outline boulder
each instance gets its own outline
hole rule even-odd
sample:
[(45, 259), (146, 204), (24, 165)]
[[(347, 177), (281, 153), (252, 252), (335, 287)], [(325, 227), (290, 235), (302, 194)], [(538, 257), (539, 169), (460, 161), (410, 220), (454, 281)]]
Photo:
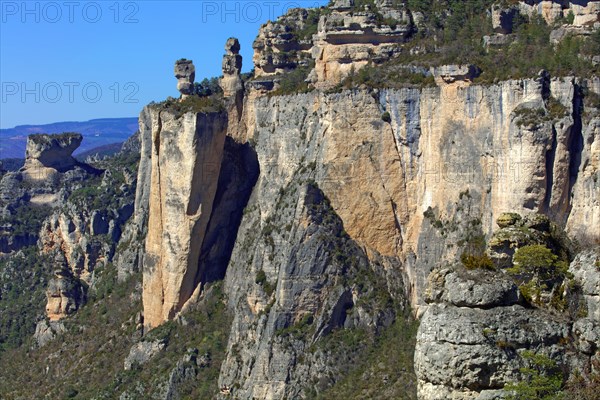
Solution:
[(428, 279), (429, 284), (425, 296), (425, 300), (430, 303), (446, 303), (461, 307), (484, 308), (513, 305), (519, 302), (520, 297), (518, 288), (513, 281), (501, 273), (481, 270), (468, 271), (458, 267), (456, 270), (447, 269), (435, 270), (431, 273)]

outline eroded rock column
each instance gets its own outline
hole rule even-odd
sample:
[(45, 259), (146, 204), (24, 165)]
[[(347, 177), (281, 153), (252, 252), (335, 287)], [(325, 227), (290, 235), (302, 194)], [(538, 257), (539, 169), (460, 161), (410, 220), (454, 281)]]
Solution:
[(151, 158), (142, 162), (150, 163), (151, 177), (149, 196), (148, 234), (146, 240), (146, 251), (143, 264), (143, 297), (145, 328), (153, 328), (174, 317), (183, 307), (199, 284), (197, 275), (199, 254), (209, 220), (217, 187), (227, 125), (227, 116), (223, 113), (188, 112), (182, 115), (154, 106), (143, 111), (151, 116), (151, 126), (142, 123), (140, 127), (142, 136), (151, 135)]

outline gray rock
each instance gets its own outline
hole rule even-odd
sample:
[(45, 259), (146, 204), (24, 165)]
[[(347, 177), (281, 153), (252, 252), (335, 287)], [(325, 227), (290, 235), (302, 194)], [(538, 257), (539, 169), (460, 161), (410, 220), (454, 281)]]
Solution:
[(133, 345), (128, 355), (124, 361), (124, 370), (130, 370), (134, 364), (143, 365), (155, 356), (166, 347), (165, 341), (160, 340), (153, 341), (141, 341)]
[(188, 353), (184, 355), (182, 359), (177, 362), (176, 366), (172, 369), (166, 382), (162, 388), (162, 392), (159, 397), (160, 399), (167, 400), (180, 400), (180, 388), (187, 383), (191, 382), (196, 379), (196, 359), (198, 350), (194, 349), (192, 351), (188, 350)]
[(83, 139), (83, 135), (76, 133), (68, 133), (66, 134), (50, 135), (46, 134), (30, 135), (27, 140), (25, 168), (26, 170), (39, 165), (61, 171), (64, 171), (75, 166), (77, 162), (71, 155), (80, 145)]
[(600, 247), (582, 252), (576, 256), (575, 260), (570, 265), (569, 270), (574, 276), (575, 280), (581, 284), (583, 295), (587, 305), (587, 317), (600, 321)]
[(195, 73), (195, 68), (193, 63), (191, 60), (181, 59), (175, 62), (175, 76), (178, 80), (177, 87), (178, 91), (183, 95), (189, 95), (193, 94), (194, 89)]
[(514, 36), (510, 35), (500, 34), (494, 34), (492, 35), (485, 35), (483, 38), (484, 42), (484, 46), (487, 50), (492, 47), (500, 47), (505, 46), (513, 42)]
[(518, 354), (521, 350), (530, 349), (537, 351), (543, 348), (552, 353), (558, 351), (560, 347), (559, 343), (569, 336), (569, 325), (541, 311), (529, 310), (517, 305), (506, 307), (498, 307), (487, 310), (464, 308), (445, 305), (431, 305), (422, 317), (417, 338), (417, 344), (415, 352), (415, 368), (419, 381), (419, 392), (422, 398), (437, 398), (430, 394), (424, 394), (434, 386), (439, 386), (450, 392), (464, 390), (476, 392), (501, 388), (507, 383), (519, 378), (519, 369), (523, 364)]
[(468, 271), (462, 268), (458, 268), (454, 271), (450, 270), (433, 271), (429, 278), (430, 284), (424, 300), (433, 303), (445, 302), (460, 307), (486, 308), (500, 306), (508, 306), (518, 303), (520, 297), (518, 288), (514, 282), (502, 273), (480, 270)]
[(583, 318), (576, 321), (573, 326), (573, 331), (577, 341), (577, 346), (580, 351), (586, 354), (590, 355), (594, 354), (600, 345), (600, 320), (587, 318)]
[(225, 47), (226, 53), (223, 57), (222, 65), (223, 77), (220, 81), (220, 85), (223, 90), (225, 97), (237, 97), (235, 101), (238, 108), (241, 109), (242, 105), (242, 100), (241, 93), (243, 90), (243, 85), (241, 77), (242, 61), (242, 56), (239, 54), (240, 46), (238, 39), (232, 37), (227, 40)]
[(58, 335), (65, 332), (65, 327), (63, 323), (59, 322), (47, 321), (45, 318), (36, 324), (36, 329), (33, 337), (38, 347), (42, 347), (46, 344), (52, 340)]
[(437, 67), (431, 67), (431, 73), (437, 78), (441, 78), (444, 82), (448, 83), (452, 83), (456, 81), (471, 81), (475, 78), (480, 74), (480, 69), (473, 65), (444, 65)]

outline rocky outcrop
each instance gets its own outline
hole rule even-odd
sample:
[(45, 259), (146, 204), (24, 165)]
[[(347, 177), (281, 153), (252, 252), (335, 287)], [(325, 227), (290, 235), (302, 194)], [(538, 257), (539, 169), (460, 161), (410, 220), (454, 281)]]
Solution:
[(72, 156), (73, 151), (77, 149), (83, 139), (82, 134), (72, 133), (54, 135), (38, 134), (40, 135), (29, 135), (27, 143), (25, 164), (22, 171), (25, 178), (34, 181), (38, 181), (50, 179), (58, 172), (63, 172), (73, 168), (78, 163)]
[(85, 292), (83, 287), (68, 268), (66, 261), (61, 253), (56, 253), (53, 261), (53, 265), (55, 269), (53, 278), (48, 282), (46, 313), (50, 321), (57, 321), (74, 313), (85, 300)]
[(198, 259), (210, 217), (218, 182), (227, 125), (227, 116), (221, 113), (200, 113), (190, 112), (180, 115), (168, 110), (162, 110), (158, 106), (145, 108), (141, 121), (151, 120), (151, 125), (140, 124), (141, 136), (150, 140), (142, 139), (142, 154), (146, 153), (146, 146), (150, 146), (150, 158), (142, 157), (138, 177), (140, 181), (150, 174), (150, 184), (148, 190), (148, 227), (143, 264), (143, 298), (145, 327), (152, 328), (174, 317), (199, 287), (198, 272)]
[(431, 73), (434, 77), (441, 84), (449, 84), (454, 83), (457, 81), (465, 81), (470, 82), (474, 80), (480, 73), (479, 69), (473, 65), (445, 65), (438, 67), (431, 67)]
[(303, 31), (308, 26), (315, 23), (313, 19), (309, 17), (309, 12), (304, 9), (291, 9), (288, 13), (279, 18), (276, 22), (269, 22), (261, 26), (257, 37), (253, 43), (254, 54), (253, 59), (256, 77), (275, 75), (293, 70), (298, 66), (308, 66), (309, 51), (312, 46), (311, 37), (302, 35), (300, 37), (293, 32)]
[(315, 67), (311, 75), (312, 82), (316, 87), (325, 88), (334, 86), (351, 73), (360, 69), (371, 62), (380, 63), (394, 57), (401, 53), (401, 48), (396, 44), (405, 42), (414, 30), (410, 14), (406, 11), (391, 7), (387, 7), (385, 2), (378, 2), (380, 6), (377, 11), (366, 8), (362, 10), (348, 10), (343, 6), (333, 10), (330, 14), (322, 16), (319, 21), (317, 33), (313, 38), (312, 57), (315, 61)]
[(552, 355), (565, 353), (561, 343), (566, 342), (569, 336), (569, 325), (552, 315), (524, 308), (518, 305), (503, 307), (499, 304), (495, 307), (489, 309), (457, 307), (451, 304), (436, 304), (430, 306), (422, 318), (417, 339), (417, 347), (415, 353), (415, 367), (419, 381), (419, 390), (418, 395), (420, 399), (449, 399), (502, 398), (502, 390), (505, 384), (519, 379), (519, 368), (525, 365), (523, 360), (519, 355), (527, 349)]
[(571, 264), (569, 270), (574, 276), (575, 280), (581, 283), (582, 292), (585, 300), (585, 305), (583, 314), (596, 321), (600, 321), (600, 249), (588, 250), (580, 253)]
[[(302, 272), (287, 261), (296, 259), (294, 246), (306, 228), (299, 210), (306, 208), (298, 181), (313, 180), (327, 198), (350, 238), (365, 250), (366, 260), (381, 262), (387, 274), (401, 273), (405, 281), (392, 280), (388, 288), (400, 299), (406, 294), (418, 314), (429, 313), (425, 297), (475, 309), (472, 313), (456, 319), (498, 323), (513, 313), (533, 324), (552, 324), (531, 336), (514, 338), (519, 348), (536, 348), (548, 341), (556, 344), (569, 328), (543, 311), (524, 309), (514, 283), (494, 275), (472, 276), (454, 272), (445, 275), (450, 285), (439, 294), (426, 294), (427, 278), (434, 266), (454, 262), (462, 249), (477, 235), (492, 235), (496, 219), (508, 211), (548, 213), (562, 227), (586, 226), (595, 238), (600, 232), (586, 221), (571, 222), (569, 211), (581, 202), (590, 202), (580, 206), (589, 213), (597, 212), (589, 196), (579, 200), (569, 195), (583, 184), (598, 198), (597, 190), (579, 175), (585, 166), (576, 174), (566, 176), (575, 154), (595, 151), (595, 136), (575, 152), (573, 141), (579, 134), (578, 115), (573, 103), (578, 101), (577, 87), (584, 82), (570, 78), (552, 80), (544, 75), (538, 79), (509, 81), (487, 87), (475, 86), (467, 80), (440, 83), (438, 88), (371, 91), (356, 90), (333, 94), (318, 92), (292, 96), (246, 98), (243, 117), (248, 127), (248, 140), (253, 142), (261, 172), (243, 219), (226, 274), (226, 288), (235, 317), (227, 359), (222, 368), (221, 384), (230, 388), (237, 383), (239, 398), (294, 396), (304, 367), (291, 361), (301, 348), (294, 344), (285, 352), (273, 335), (279, 328), (300, 323), (303, 314), (332, 314), (336, 303), (347, 304), (342, 292), (326, 286), (321, 290), (339, 301), (313, 309), (313, 301), (289, 302), (286, 291), (293, 290), (295, 299), (309, 298), (312, 278), (294, 278)], [(566, 113), (521, 123), (527, 115), (521, 108), (548, 110), (548, 101), (558, 101)], [(501, 379), (515, 376), (520, 364), (516, 361), (497, 373), (486, 390), (496, 390)], [(500, 336), (489, 345), (480, 335), (477, 343), (498, 356), (498, 365), (505, 361), (495, 343), (507, 339)], [(250, 281), (263, 271), (267, 285)], [(289, 290), (289, 280), (305, 282), (300, 286)], [(287, 322), (278, 322), (285, 310)], [(582, 123), (582, 132), (589, 128), (589, 122)], [(507, 331), (512, 325), (507, 319), (504, 324)], [(320, 371), (336, 371), (325, 365)], [(389, 112), (389, 123), (381, 117)]]
[(47, 321), (45, 318), (36, 324), (36, 329), (33, 337), (37, 346), (42, 347), (54, 339), (58, 335), (63, 334), (66, 330), (64, 325), (62, 322), (52, 321)]
[(131, 348), (129, 353), (124, 362), (124, 369), (129, 370), (136, 366), (140, 366), (144, 364), (154, 357), (157, 354), (164, 349), (166, 345), (164, 341), (157, 340), (153, 341), (141, 341), (137, 343)]
[(573, 18), (572, 25), (577, 26), (597, 26), (600, 22), (600, 1), (567, 1), (545, 0), (536, 0), (534, 1), (520, 1), (518, 4), (519, 11), (526, 16), (539, 15), (548, 23), (551, 24), (562, 18), (566, 19), (571, 13)]
[(175, 78), (178, 80), (177, 87), (183, 98), (185, 98), (190, 95), (194, 93), (195, 68), (193, 63), (191, 60), (181, 59), (176, 61), (174, 70), (175, 74)]
[(240, 49), (240, 45), (237, 38), (229, 38), (226, 43), (225, 48), (226, 53), (223, 57), (222, 67), (223, 75), (220, 82), (221, 87), (223, 90), (225, 98), (234, 96), (243, 89), (243, 84), (240, 76), (242, 67), (242, 57), (239, 53)]
[(425, 298), (430, 304), (421, 320), (415, 353), (415, 367), (419, 383), (419, 398), (424, 399), (491, 399), (504, 398), (507, 393), (503, 391), (505, 385), (521, 379), (520, 370), (525, 364), (524, 351), (528, 350), (551, 357), (570, 374), (589, 370), (600, 344), (598, 330), (600, 320), (597, 314), (597, 286), (600, 269), (593, 265), (598, 256), (597, 249), (581, 253), (570, 265), (574, 278), (571, 287), (581, 286), (584, 297), (584, 304), (575, 304), (578, 309), (573, 319), (557, 314), (530, 307), (522, 307), (523, 301), (513, 280), (500, 271), (466, 270), (461, 266), (436, 270), (430, 274)]

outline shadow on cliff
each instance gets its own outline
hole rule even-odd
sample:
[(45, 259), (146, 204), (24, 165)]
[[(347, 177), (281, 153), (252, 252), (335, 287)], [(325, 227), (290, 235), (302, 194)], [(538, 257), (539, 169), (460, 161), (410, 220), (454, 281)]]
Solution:
[(214, 199), (213, 208), (200, 254), (198, 272), (195, 278), (195, 286), (223, 279), (233, 250), (243, 213), (259, 175), (259, 165), (256, 152), (248, 143), (242, 144), (236, 142), (227, 135), (225, 144), (217, 191)]

